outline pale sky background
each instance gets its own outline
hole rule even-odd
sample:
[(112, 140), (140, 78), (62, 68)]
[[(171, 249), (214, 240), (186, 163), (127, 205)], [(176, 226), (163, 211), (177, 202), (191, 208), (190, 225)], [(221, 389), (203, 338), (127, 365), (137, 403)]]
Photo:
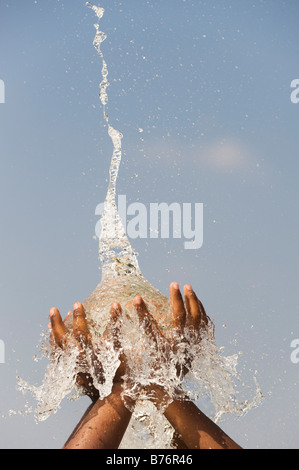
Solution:
[[(248, 399), (252, 396), (254, 370), (265, 398), (262, 404), (242, 418), (226, 417), (221, 426), (245, 448), (299, 448), (298, 425), (299, 414), (298, 383), (299, 365), (291, 363), (291, 341), (299, 337), (298, 304), (298, 205), (299, 105), (291, 103), (291, 81), (299, 77), (298, 0), (147, 0), (101, 0), (105, 13), (100, 27), (108, 36), (102, 47), (108, 66), (110, 83), (108, 112), (111, 124), (123, 133), (123, 156), (118, 183), (118, 193), (126, 195), (128, 202), (204, 203), (204, 245), (199, 251), (184, 250), (182, 239), (135, 240), (133, 245), (139, 253), (139, 264), (146, 278), (167, 295), (170, 282), (191, 283), (215, 322), (217, 343), (228, 355), (241, 352), (238, 370), (248, 385)], [(102, 116), (98, 87), (101, 77), (101, 63), (93, 47), (95, 16), (82, 0), (0, 0), (0, 79), (5, 81), (5, 104), (0, 104), (0, 125), (1, 309), (0, 338), (5, 344), (5, 363), (0, 365), (0, 448), (60, 448), (88, 405), (85, 399), (72, 403), (66, 400), (57, 414), (37, 425), (32, 414), (8, 416), (10, 410), (24, 410), (28, 398), (15, 389), (17, 375), (39, 386), (47, 362), (33, 362), (40, 336), (47, 326), (49, 308), (55, 305), (66, 313), (75, 301), (85, 299), (98, 283), (101, 276), (94, 233), (96, 221), (95, 208), (105, 197), (112, 148)]]

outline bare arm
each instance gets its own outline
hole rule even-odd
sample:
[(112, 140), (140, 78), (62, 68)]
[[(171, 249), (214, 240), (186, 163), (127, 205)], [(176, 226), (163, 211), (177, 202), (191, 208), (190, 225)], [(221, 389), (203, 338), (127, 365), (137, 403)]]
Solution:
[(115, 383), (113, 387), (111, 394), (103, 400), (98, 399), (94, 405), (88, 409), (79, 424), (75, 429), (62, 449), (117, 449), (119, 446), (131, 418), (131, 413), (128, 408), (124, 405), (121, 395), (122, 391), (122, 387), (121, 383)]
[[(122, 377), (126, 368), (125, 359), (122, 355), (120, 357), (121, 363), (115, 376), (111, 394), (102, 400), (99, 399), (97, 391), (91, 382), (91, 377), (87, 374), (80, 374), (77, 378), (77, 383), (82, 386), (88, 396), (92, 399), (92, 403), (87, 410), (63, 447), (63, 449), (117, 449), (119, 446), (130, 420), (132, 412), (125, 406), (122, 397)], [(86, 347), (92, 347), (84, 308), (81, 303), (74, 304), (73, 319), (73, 332), (67, 330), (59, 312), (56, 308), (50, 309), (50, 315), (52, 334), (52, 340), (55, 346), (59, 347), (63, 350), (69, 348), (68, 335), (72, 333), (73, 337), (79, 342), (83, 356)], [(115, 348), (118, 349), (119, 345), (117, 322), (122, 313), (120, 305), (116, 303), (111, 306), (110, 319), (110, 324), (112, 327), (113, 340)], [(102, 369), (100, 361), (97, 364), (100, 378)], [(131, 400), (130, 405), (131, 410), (135, 404)]]
[[(188, 449), (241, 449), (241, 447), (237, 444), (219, 428), (216, 424), (197, 408), (195, 404), (186, 398), (182, 400), (173, 400), (163, 413), (179, 436), (181, 441)], [(170, 287), (170, 296), (172, 308), (173, 320), (173, 325), (175, 329), (183, 332), (186, 327), (191, 329), (200, 342), (200, 332), (208, 326), (208, 318), (202, 304), (198, 299), (191, 286), (187, 285), (184, 289), (185, 298), (184, 302), (177, 284), (173, 283)], [(147, 333), (151, 335), (155, 335), (159, 334), (154, 321), (141, 298), (135, 300), (135, 306), (140, 319), (147, 319)], [(152, 400), (158, 407), (167, 397), (163, 389), (154, 385), (151, 389)]]
[(193, 402), (189, 401), (183, 402), (177, 401), (173, 401), (168, 407), (165, 412), (165, 416), (176, 430), (179, 433), (189, 449), (241, 449), (241, 447), (237, 444), (228, 436), (211, 420), (199, 410)]
[(183, 401), (174, 400), (166, 409), (164, 413), (165, 416), (176, 431), (181, 436), (188, 449), (241, 449), (241, 447), (237, 444), (219, 428), (216, 424), (197, 408), (195, 404), (189, 400)]

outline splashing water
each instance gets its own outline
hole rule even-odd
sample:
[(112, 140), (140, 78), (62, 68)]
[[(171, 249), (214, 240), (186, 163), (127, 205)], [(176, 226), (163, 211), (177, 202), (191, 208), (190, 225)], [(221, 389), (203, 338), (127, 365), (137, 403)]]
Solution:
[[(102, 229), (99, 241), (99, 255), (102, 271), (102, 279), (100, 283), (84, 302), (84, 306), (92, 335), (96, 339), (107, 327), (111, 304), (115, 301), (121, 303), (123, 311), (121, 330), (122, 347), (127, 359), (130, 375), (124, 378), (124, 401), (126, 396), (137, 399), (131, 422), (122, 442), (121, 448), (172, 448), (173, 429), (165, 419), (161, 410), (157, 410), (140, 390), (151, 383), (163, 386), (170, 399), (176, 398), (179, 388), (183, 388), (185, 395), (194, 400), (205, 395), (213, 407), (213, 418), (217, 421), (226, 413), (241, 415), (258, 405), (262, 395), (256, 382), (256, 395), (251, 402), (247, 401), (242, 403), (237, 398), (237, 384), (239, 380), (237, 372), (238, 356), (225, 357), (215, 344), (212, 323), (202, 338), (200, 344), (191, 337), (186, 351), (186, 343), (177, 338), (176, 352), (168, 355), (166, 360), (163, 345), (154, 341), (146, 335), (140, 327), (137, 315), (133, 307), (133, 300), (136, 295), (141, 295), (147, 304), (149, 310), (166, 337), (170, 331), (171, 315), (169, 299), (149, 283), (143, 276), (139, 267), (136, 255), (125, 233), (116, 204), (116, 185), (122, 154), (122, 134), (111, 126), (107, 112), (108, 98), (107, 88), (109, 87), (108, 68), (101, 49), (102, 44), (106, 38), (106, 34), (100, 31), (99, 24), (95, 24), (96, 33), (93, 44), (102, 61), (102, 78), (99, 97), (102, 104), (104, 120), (108, 127), (108, 134), (112, 141), (113, 151), (109, 172), (110, 178), (101, 221)], [(42, 385), (36, 388), (19, 378), (19, 390), (31, 392), (37, 401), (35, 413), (38, 421), (43, 421), (58, 410), (64, 398), (77, 399), (82, 393), (76, 383), (76, 375), (81, 372), (89, 372), (101, 398), (106, 397), (111, 391), (114, 375), (120, 364), (119, 353), (114, 350), (113, 343), (108, 340), (101, 344), (97, 353), (103, 367), (104, 380), (99, 380), (94, 369), (92, 357), (87, 355), (84, 365), (79, 359), (80, 352), (76, 346), (67, 352), (53, 350), (45, 333), (43, 337), (42, 351), (49, 361)], [(184, 381), (177, 373), (177, 365), (185, 363), (187, 354), (191, 359), (189, 372)], [(104, 16), (104, 9), (87, 2), (87, 6), (93, 10), (99, 20)], [(67, 320), (67, 326), (72, 327), (72, 315)]]
[[(122, 154), (122, 147), (121, 142), (123, 137), (121, 133), (110, 125), (108, 116), (106, 109), (108, 102), (108, 98), (107, 89), (109, 85), (108, 74), (108, 68), (102, 52), (101, 47), (107, 36), (99, 28), (99, 24), (95, 24), (96, 33), (93, 44), (98, 54), (102, 61), (102, 80), (100, 84), (100, 92), (99, 96), (103, 107), (103, 116), (108, 125), (108, 134), (112, 141), (113, 147), (113, 153), (109, 173), (109, 184), (107, 194), (105, 201), (103, 214), (101, 220), (102, 230), (100, 238), (99, 255), (102, 268), (102, 278), (118, 275), (122, 273), (126, 274), (133, 273), (140, 277), (141, 274), (136, 257), (124, 231), (122, 223), (118, 213), (116, 202), (116, 185)], [(97, 7), (90, 2), (86, 3), (95, 13), (99, 20), (103, 17), (104, 9), (100, 7)]]

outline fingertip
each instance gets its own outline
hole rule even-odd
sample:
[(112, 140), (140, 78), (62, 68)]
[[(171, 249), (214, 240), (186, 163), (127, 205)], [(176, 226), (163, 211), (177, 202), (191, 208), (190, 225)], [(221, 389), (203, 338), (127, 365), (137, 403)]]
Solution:
[(185, 297), (187, 295), (189, 295), (193, 293), (193, 289), (191, 285), (187, 284), (184, 287), (184, 293)]
[(170, 286), (170, 288), (172, 288), (178, 290), (179, 290), (179, 284), (176, 282), (172, 282)]
[(49, 312), (49, 318), (52, 319), (58, 314), (59, 314), (59, 312), (57, 308), (54, 307), (50, 309)]
[(119, 303), (115, 302), (113, 303), (111, 308), (114, 310), (119, 310), (121, 309), (121, 305)]
[(133, 305), (136, 307), (139, 307), (143, 305), (143, 301), (142, 297), (138, 295), (138, 296), (135, 297), (133, 301)]
[(122, 313), (121, 305), (117, 302), (114, 302), (111, 307), (110, 312), (111, 320), (115, 322), (116, 322), (121, 315)]
[(83, 304), (79, 302), (77, 302), (73, 304), (73, 310), (72, 312), (73, 316), (73, 320), (74, 322), (79, 321), (79, 322), (87, 320), (86, 319), (86, 313)]
[(193, 289), (191, 285), (187, 284), (183, 287), (187, 290), (193, 291)]
[(76, 310), (82, 308), (84, 308), (82, 303), (80, 302), (75, 302), (73, 305), (73, 309)]

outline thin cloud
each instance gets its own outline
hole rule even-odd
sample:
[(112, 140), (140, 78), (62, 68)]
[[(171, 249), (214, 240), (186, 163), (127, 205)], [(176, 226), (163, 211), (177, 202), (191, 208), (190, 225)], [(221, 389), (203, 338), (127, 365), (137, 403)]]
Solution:
[(248, 148), (242, 143), (236, 141), (225, 139), (219, 141), (205, 146), (200, 150), (200, 162), (211, 169), (227, 171), (242, 170), (248, 169), (252, 162), (251, 154)]

